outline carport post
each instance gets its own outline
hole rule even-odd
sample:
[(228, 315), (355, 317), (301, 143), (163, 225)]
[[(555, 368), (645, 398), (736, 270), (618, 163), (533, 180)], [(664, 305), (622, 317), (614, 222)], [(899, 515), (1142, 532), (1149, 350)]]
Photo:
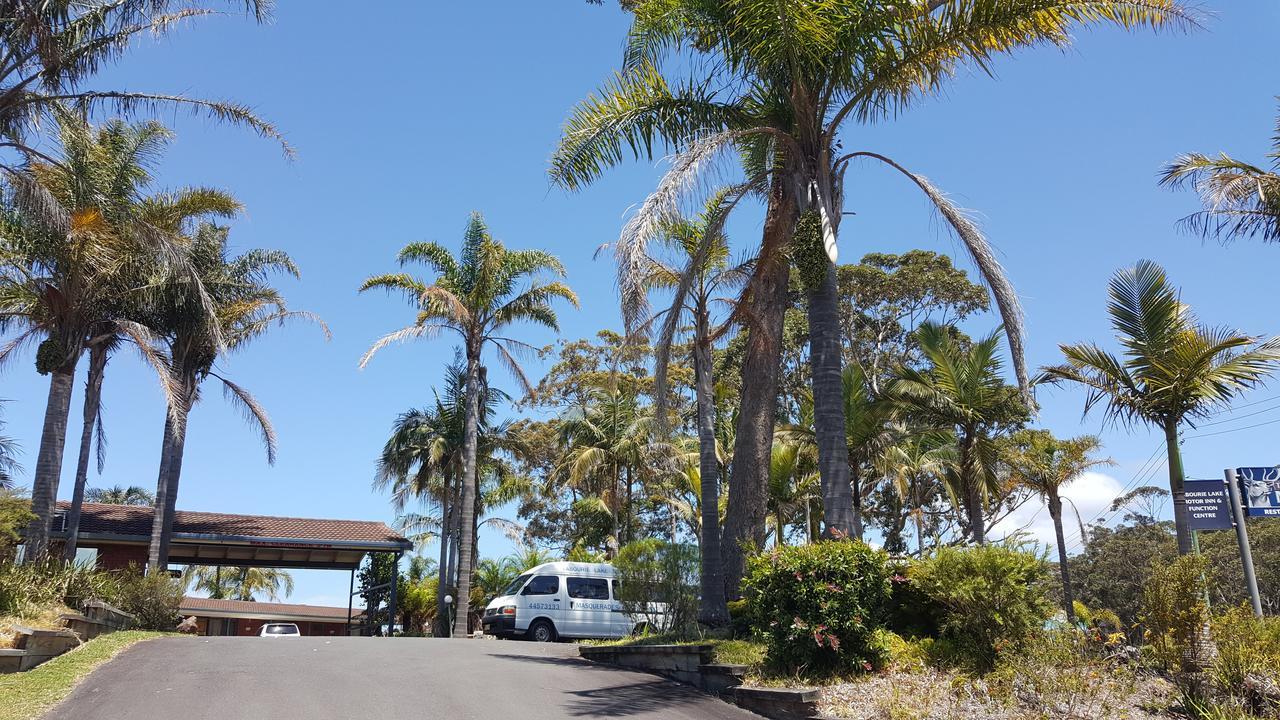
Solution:
[(397, 594), (399, 566), (402, 552), (398, 551), (394, 554), (395, 561), (393, 567), (393, 572), (391, 580), (390, 595), (388, 610), (389, 613), (387, 631), (387, 637), (393, 636), (397, 605)]
[(353, 567), (350, 572), (349, 596), (348, 603), (348, 610), (345, 635), (350, 636), (352, 617), (353, 605), (355, 568)]

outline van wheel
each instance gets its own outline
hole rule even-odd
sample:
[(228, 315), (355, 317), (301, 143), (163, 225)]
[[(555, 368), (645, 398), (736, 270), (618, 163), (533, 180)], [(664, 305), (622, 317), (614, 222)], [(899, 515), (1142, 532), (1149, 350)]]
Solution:
[(553, 642), (557, 639), (557, 634), (553, 624), (549, 621), (544, 619), (540, 619), (533, 622), (528, 630), (527, 637), (534, 642)]

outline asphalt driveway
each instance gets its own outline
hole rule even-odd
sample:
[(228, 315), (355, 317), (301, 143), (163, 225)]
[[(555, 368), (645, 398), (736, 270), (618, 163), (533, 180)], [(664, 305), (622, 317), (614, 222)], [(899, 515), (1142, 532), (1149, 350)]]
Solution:
[(156, 639), (136, 645), (88, 676), (65, 701), (48, 713), (45, 720), (203, 720), (456, 719), (535, 720), (589, 717), (656, 719), (760, 720), (757, 716), (676, 683), (646, 674), (600, 666), (578, 659), (575, 645), (506, 641), (403, 638), (307, 638), (201, 637)]

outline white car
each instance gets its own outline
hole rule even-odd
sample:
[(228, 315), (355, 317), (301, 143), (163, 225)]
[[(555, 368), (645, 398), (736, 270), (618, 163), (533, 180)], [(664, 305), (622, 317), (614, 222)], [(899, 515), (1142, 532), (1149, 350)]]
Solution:
[(485, 633), (502, 638), (523, 638), (540, 642), (551, 642), (561, 638), (620, 638), (631, 634), (646, 624), (646, 619), (633, 616), (625, 611), (616, 594), (617, 582), (613, 566), (602, 563), (553, 562), (537, 566), (524, 572), (486, 607), (482, 620)]
[(300, 630), (296, 624), (292, 623), (267, 623), (262, 626), (259, 635), (261, 637), (297, 637), (301, 636)]

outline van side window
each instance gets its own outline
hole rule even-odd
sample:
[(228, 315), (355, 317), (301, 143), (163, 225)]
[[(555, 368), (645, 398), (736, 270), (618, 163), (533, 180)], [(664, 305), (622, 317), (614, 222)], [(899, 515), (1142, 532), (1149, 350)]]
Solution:
[(567, 581), (568, 594), (572, 598), (594, 600), (609, 600), (608, 582), (605, 578), (585, 578), (569, 577)]
[(536, 576), (531, 580), (522, 593), (522, 595), (555, 595), (559, 590), (559, 578), (556, 576)]

